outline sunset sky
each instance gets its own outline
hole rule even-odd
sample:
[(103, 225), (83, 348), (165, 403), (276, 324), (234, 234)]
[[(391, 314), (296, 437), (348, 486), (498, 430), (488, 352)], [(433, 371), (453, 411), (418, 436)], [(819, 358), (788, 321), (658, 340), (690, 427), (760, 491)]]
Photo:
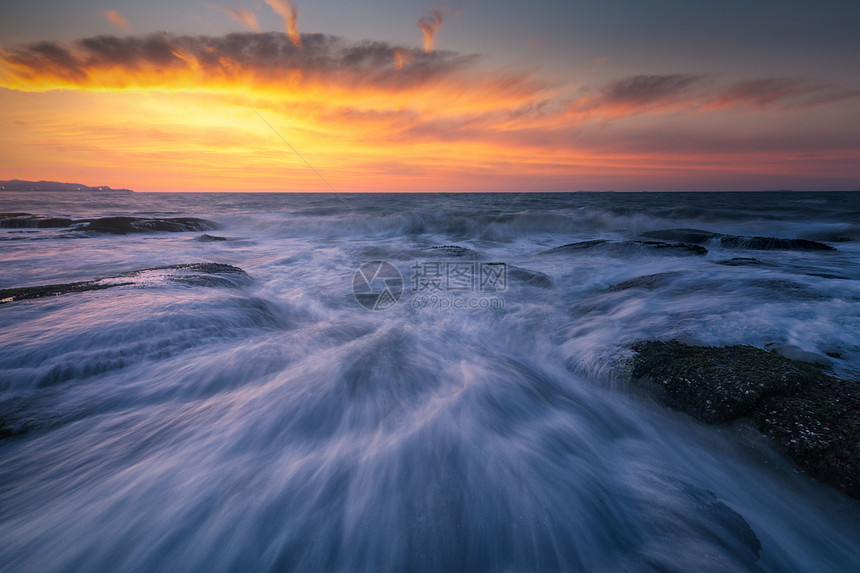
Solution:
[(155, 191), (478, 191), (860, 189), (860, 5), (857, 1), (733, 0), (571, 0), (479, 0), (444, 4), (411, 0), (241, 0), (171, 1), (33, 0), (1, 4), (0, 16), (0, 179), (45, 179)]

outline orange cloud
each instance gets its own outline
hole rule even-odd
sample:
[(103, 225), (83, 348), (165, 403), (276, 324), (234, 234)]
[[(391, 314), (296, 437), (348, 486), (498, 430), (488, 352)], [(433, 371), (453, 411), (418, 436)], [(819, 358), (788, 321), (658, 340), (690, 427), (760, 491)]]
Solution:
[(394, 52), (395, 61), (394, 63), (396, 70), (402, 70), (404, 66), (409, 65), (413, 59), (411, 54), (407, 51), (399, 49), (395, 49)]
[(266, 4), (270, 6), (278, 15), (282, 17), (285, 23), (285, 29), (287, 34), (294, 46), (298, 47), (302, 47), (302, 40), (297, 28), (298, 10), (291, 4), (290, 0), (265, 0)]
[(434, 47), (436, 35), (441, 27), (444, 19), (443, 12), (439, 9), (431, 9), (426, 16), (419, 19), (418, 26), (421, 30), (423, 35), (424, 48), (425, 52), (430, 52)]
[(230, 16), (235, 20), (252, 30), (259, 30), (260, 26), (256, 14), (252, 11), (244, 7), (240, 7), (236, 10), (216, 5), (207, 4), (207, 7), (226, 14)]
[[(848, 108), (860, 94), (797, 79), (788, 84), (779, 81), (751, 80), (720, 85), (708, 77), (686, 74), (630, 76), (566, 96), (565, 87), (527, 72), (482, 71), (475, 56), (394, 46), (383, 42), (352, 42), (321, 34), (303, 34), (301, 50), (284, 33), (242, 33), (212, 37), (163, 34), (91, 37), (69, 44), (42, 42), (0, 53), (0, 158), (0, 169), (21, 169), (8, 177), (44, 178), (55, 170), (98, 169), (141, 190), (176, 189), (245, 189), (320, 190), (320, 182), (253, 113), (257, 110), (339, 190), (519, 190), (539, 177), (541, 185), (586, 187), (633, 185), (645, 175), (673, 182), (682, 175), (713, 178), (722, 173), (749, 177), (751, 173), (800, 174), (827, 166), (844, 176), (858, 172), (860, 137), (843, 121), (821, 126), (815, 109), (838, 105)], [(791, 119), (807, 118), (809, 134), (797, 148), (784, 147), (786, 118), (778, 110), (793, 105)], [(767, 126), (767, 137), (755, 137), (760, 126)], [(761, 114), (754, 123), (745, 118), (748, 113)], [(804, 162), (779, 165), (803, 156)]]
[(129, 30), (130, 26), (126, 17), (125, 17), (115, 10), (111, 9), (102, 12), (108, 21), (118, 28), (124, 30)]

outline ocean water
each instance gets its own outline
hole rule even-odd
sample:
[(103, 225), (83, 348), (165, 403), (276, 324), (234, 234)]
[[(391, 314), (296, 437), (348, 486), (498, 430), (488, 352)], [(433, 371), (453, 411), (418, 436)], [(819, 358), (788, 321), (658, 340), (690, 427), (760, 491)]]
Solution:
[[(110, 234), (40, 228), (0, 228), (0, 289), (103, 279), (131, 271), (188, 263), (215, 262), (242, 268), (248, 276), (162, 269), (126, 276), (124, 286), (0, 304), (0, 421), (10, 436), (0, 440), (0, 571), (856, 571), (860, 562), (860, 504), (796, 470), (748, 425), (706, 426), (662, 406), (628, 379), (628, 344), (639, 340), (670, 339), (705, 345), (749, 344), (831, 364), (835, 375), (860, 380), (860, 193), (771, 193), (624, 193), (432, 195), (178, 194), (1, 194), (0, 211), (83, 218), (123, 215), (154, 218), (201, 217), (218, 225), (206, 233), (226, 240), (201, 241), (202, 232)], [(822, 241), (836, 250), (750, 249), (751, 243), (704, 240), (707, 253), (646, 243), (642, 233), (688, 227), (729, 235)]]

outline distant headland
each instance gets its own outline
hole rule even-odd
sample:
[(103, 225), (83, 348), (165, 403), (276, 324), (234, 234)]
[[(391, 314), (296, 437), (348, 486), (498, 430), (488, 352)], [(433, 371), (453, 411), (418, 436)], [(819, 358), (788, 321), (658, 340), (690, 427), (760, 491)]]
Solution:
[(76, 183), (68, 183), (49, 181), (29, 181), (15, 179), (4, 181), (0, 180), (0, 191), (30, 191), (34, 192), (57, 191), (105, 192), (133, 193), (131, 189), (115, 189), (108, 186), (89, 186)]

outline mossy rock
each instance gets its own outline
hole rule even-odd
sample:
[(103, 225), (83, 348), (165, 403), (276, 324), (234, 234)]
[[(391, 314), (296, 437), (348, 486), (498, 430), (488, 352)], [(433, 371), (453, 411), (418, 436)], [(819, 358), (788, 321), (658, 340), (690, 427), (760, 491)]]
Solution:
[(635, 379), (646, 381), (659, 387), (661, 396), (669, 405), (708, 423), (727, 422), (741, 418), (750, 418), (757, 428), (810, 474), (860, 500), (860, 387), (857, 382), (842, 380), (829, 375), (819, 366), (799, 362), (750, 346), (739, 345), (720, 348), (688, 346), (677, 341), (663, 342), (648, 341), (633, 345), (632, 373)]

